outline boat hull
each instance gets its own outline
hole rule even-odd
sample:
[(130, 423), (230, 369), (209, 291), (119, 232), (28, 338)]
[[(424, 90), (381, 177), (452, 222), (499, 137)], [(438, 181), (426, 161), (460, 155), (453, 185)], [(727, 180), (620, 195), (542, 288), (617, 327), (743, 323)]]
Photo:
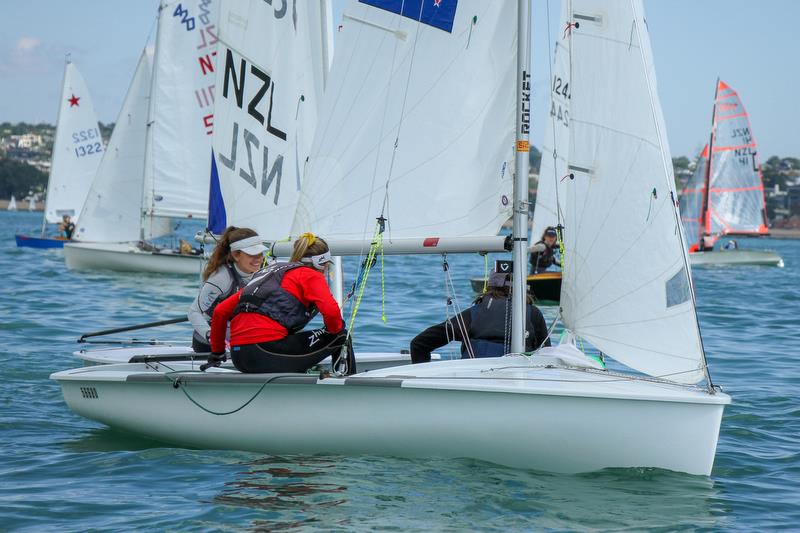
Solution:
[[(513, 467), (570, 473), (587, 472), (612, 467), (652, 467), (703, 475), (711, 473), (726, 395), (670, 393), (663, 384), (646, 384), (646, 393), (624, 393), (624, 387), (606, 390), (602, 380), (590, 385), (588, 393), (574, 388), (567, 369), (542, 368), (537, 370), (541, 382), (532, 387), (500, 380), (417, 379), (407, 376), (417, 365), (387, 369), (345, 379), (278, 374), (245, 375), (232, 372), (165, 374), (170, 368), (149, 364), (92, 367), (57, 373), (50, 377), (60, 382), (67, 405), (77, 413), (106, 425), (177, 445), (211, 449), (233, 449), (275, 454), (303, 454), (386, 455), (404, 457), (467, 457)], [(475, 364), (471, 361), (446, 361), (430, 365)], [(561, 379), (565, 388), (553, 387)]]
[(200, 275), (203, 257), (199, 255), (186, 255), (170, 253), (142, 251), (133, 244), (123, 243), (76, 243), (72, 242), (64, 246), (65, 261), (68, 268), (76, 270), (89, 270), (100, 269), (130, 272), (141, 272), (196, 275)]
[(699, 252), (694, 252), (689, 254), (689, 258), (692, 266), (707, 265), (730, 266), (739, 265), (746, 266), (750, 265), (773, 266), (784, 267), (783, 259), (776, 252), (769, 250), (749, 250), (737, 249), (735, 250), (726, 250)]
[[(562, 276), (561, 272), (547, 272), (543, 273), (530, 275), (527, 278), (528, 288), (533, 293), (536, 303), (558, 303), (560, 299)], [(471, 278), (470, 281), (473, 291), (477, 293), (483, 293), (485, 280), (482, 278)]]
[(66, 241), (65, 239), (53, 238), (47, 238), (35, 237), (17, 234), (15, 237), (17, 247), (25, 247), (41, 249), (63, 248)]

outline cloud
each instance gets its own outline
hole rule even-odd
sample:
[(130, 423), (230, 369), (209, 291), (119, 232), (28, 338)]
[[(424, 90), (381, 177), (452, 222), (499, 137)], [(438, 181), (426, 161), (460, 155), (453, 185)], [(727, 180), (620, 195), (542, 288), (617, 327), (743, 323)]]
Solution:
[(33, 37), (29, 37), (25, 36), (18, 39), (15, 49), (16, 53), (22, 55), (29, 54), (36, 51), (36, 49), (42, 44), (39, 38)]
[(18, 75), (38, 75), (47, 74), (52, 68), (58, 70), (63, 63), (66, 52), (66, 47), (53, 44), (45, 45), (40, 38), (32, 36), (21, 36), (11, 48), (0, 51), (0, 73)]

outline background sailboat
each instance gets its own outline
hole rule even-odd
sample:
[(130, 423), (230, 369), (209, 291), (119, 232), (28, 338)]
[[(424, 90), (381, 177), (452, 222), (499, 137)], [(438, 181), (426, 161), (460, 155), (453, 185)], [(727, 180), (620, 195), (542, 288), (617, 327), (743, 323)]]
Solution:
[(10, 211), (17, 211), (17, 208), (18, 209), (16, 200), (13, 194), (12, 194), (8, 204), (7, 206), (7, 210)]
[[(273, 453), (325, 453), (471, 457), (517, 467), (576, 472), (612, 467), (655, 467), (707, 475), (712, 467), (723, 408), (731, 400), (711, 385), (698, 328), (660, 108), (656, 95), (652, 60), (641, 1), (572, 1), (573, 91), (569, 165), (576, 175), (565, 195), (565, 224), (575, 228), (565, 243), (569, 260), (562, 290), (565, 328), (646, 376), (606, 370), (600, 362), (583, 354), (572, 341), (528, 356), (515, 353), (502, 358), (459, 360), (389, 368), (345, 378), (320, 379), (313, 375), (244, 375), (223, 369), (207, 373), (191, 372), (191, 366), (128, 364), (54, 373), (71, 408), (86, 417), (163, 440), (200, 447), (245, 449)], [(426, 88), (428, 96), (458, 115), (438, 116), (456, 126), (452, 131), (412, 116), (423, 93), (409, 92), (410, 107), (365, 98), (349, 109), (354, 122), (365, 119), (364, 111), (387, 106), (387, 131), (378, 122), (375, 136), (357, 136), (364, 154), (376, 155), (395, 146), (399, 122), (407, 118), (423, 130), (400, 133), (399, 148), (405, 137), (425, 136), (425, 128), (467, 139), (472, 128), (467, 116), (482, 117), (482, 106), (471, 100), (473, 84), (453, 84), (449, 76), (462, 67), (467, 78), (490, 63), (493, 76), (508, 82), (496, 85), (495, 103), (515, 102), (510, 88), (517, 87), (517, 109), (498, 130), (517, 126), (509, 144), (495, 131), (484, 139), (499, 164), (515, 146), (514, 234), (516, 255), (525, 254), (528, 132), (525, 105), (530, 95), (528, 3), (461, 1), (448, 12), (434, 11), (434, 2), (421, 2), (411, 16), (388, 2), (351, 2), (331, 74), (332, 87), (340, 76), (350, 83), (360, 54), (382, 57), (384, 47), (397, 53), (392, 67), (364, 72), (357, 88), (403, 92), (404, 87)], [(415, 242), (415, 221), (405, 212), (414, 200), (400, 179), (430, 162), (430, 151), (403, 154), (399, 176), (386, 162), (376, 190), (368, 180), (366, 189), (382, 196), (388, 184), (392, 198), (373, 203), (368, 193), (353, 199), (366, 209), (366, 222), (388, 202), (400, 213), (398, 232)], [(337, 236), (363, 238), (365, 231), (333, 213), (307, 210), (303, 214), (315, 229), (324, 225)], [(362, 165), (350, 159), (358, 150), (326, 151), (330, 163), (353, 161), (335, 174), (339, 185), (354, 191), (359, 183), (346, 177)], [(477, 170), (462, 185), (474, 193), (493, 194)], [(524, 278), (515, 275), (515, 311), (523, 310)], [(316, 203), (310, 174), (303, 183), (305, 207)], [(478, 234), (495, 223), (484, 219), (466, 225)], [(420, 71), (413, 70), (413, 52), (441, 63), (423, 62)], [(436, 214), (417, 215), (417, 231), (433, 231), (424, 225)], [(430, 72), (443, 73), (440, 79), (451, 90), (439, 92)], [(515, 317), (513, 346), (525, 345)], [(335, 145), (323, 132), (314, 148)], [(324, 117), (337, 106), (326, 94)], [(617, 200), (633, 209), (603, 209)], [(404, 74), (400, 87), (389, 87), (389, 81)], [(495, 45), (507, 54), (486, 54)], [(458, 208), (447, 205), (446, 214), (456, 215)], [(443, 224), (444, 229), (457, 232), (456, 224)], [(335, 124), (355, 134), (347, 122)], [(613, 254), (604, 245), (614, 238)], [(461, 205), (464, 217), (472, 204)]]
[(213, 2), (199, 0), (194, 2), (162, 1), (159, 10), (157, 37), (151, 59), (143, 53), (118, 121), (109, 148), (93, 185), (86, 209), (93, 214), (79, 224), (75, 237), (80, 243), (71, 243), (65, 253), (67, 265), (74, 269), (103, 268), (118, 270), (199, 274), (202, 256), (154, 246), (147, 241), (171, 232), (171, 219), (176, 218), (203, 218), (207, 215), (209, 168), (212, 125), (218, 5)]
[(47, 224), (56, 224), (61, 222), (64, 215), (68, 215), (76, 225), (80, 219), (83, 204), (104, 152), (104, 147), (97, 119), (89, 92), (83, 77), (71, 61), (66, 60), (51, 163), (51, 168), (47, 189), (40, 237), (16, 235), (17, 246), (41, 248), (62, 248), (64, 243), (64, 238), (45, 238)]
[(759, 265), (784, 266), (779, 255), (772, 251), (722, 248), (712, 252), (714, 244), (723, 236), (768, 236), (766, 208), (760, 164), (758, 160), (756, 144), (747, 113), (737, 93), (725, 81), (718, 80), (712, 117), (712, 126), (709, 143), (703, 149), (693, 175), (681, 194), (681, 215), (690, 248), (692, 264)]

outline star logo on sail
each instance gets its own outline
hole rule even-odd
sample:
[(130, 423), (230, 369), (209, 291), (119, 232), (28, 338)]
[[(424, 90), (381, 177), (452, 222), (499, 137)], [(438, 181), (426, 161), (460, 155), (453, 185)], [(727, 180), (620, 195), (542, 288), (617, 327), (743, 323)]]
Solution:
[(438, 8), (440, 5), (442, 1), (443, 0), (433, 0), (434, 2), (434, 6)]
[(79, 103), (80, 97), (76, 97), (73, 93), (70, 98), (68, 100), (70, 104), (70, 107), (75, 107), (79, 106)]

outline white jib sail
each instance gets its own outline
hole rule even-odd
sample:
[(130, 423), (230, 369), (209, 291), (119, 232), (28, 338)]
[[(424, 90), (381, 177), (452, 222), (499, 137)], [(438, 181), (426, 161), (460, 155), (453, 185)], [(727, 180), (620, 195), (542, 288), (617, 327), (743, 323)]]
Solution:
[(309, 230), (330, 238), (361, 239), (372, 234), (376, 218), (382, 214), (388, 219), (387, 237), (464, 236), (494, 236), (511, 214), (511, 168), (515, 111), (516, 7), (514, 3), (463, 0), (457, 3), (411, 2), (404, 3), (373, 0), (350, 1), (345, 11), (323, 106), (292, 229), (293, 235)]
[[(531, 244), (540, 240), (545, 229), (550, 226), (556, 227), (559, 222), (559, 199), (562, 206), (565, 199), (561, 193), (567, 185), (568, 176), (567, 161), (569, 145), (570, 89), (570, 35), (562, 32), (556, 35), (552, 72), (550, 83), (550, 108), (545, 120), (545, 134), (542, 144), (542, 152), (535, 206), (533, 216), (531, 235)], [(565, 28), (569, 19), (568, 1), (562, 3), (559, 29)]]
[(85, 81), (73, 63), (67, 61), (65, 69), (52, 156), (52, 161), (45, 202), (45, 218), (48, 223), (56, 223), (61, 221), (63, 215), (70, 215), (76, 224), (80, 217), (80, 212), (91, 184), (103, 155), (103, 143), (95, 111)]
[(144, 172), (145, 144), (152, 70), (152, 51), (145, 50), (142, 54), (98, 171), (89, 191), (74, 238), (84, 241), (99, 242), (120, 242), (135, 241), (140, 238), (141, 202)]
[(704, 378), (704, 359), (677, 210), (671, 161), (661, 108), (657, 96), (651, 49), (641, 1), (603, 1), (573, 0), (570, 26), (572, 57), (569, 170), (575, 175), (567, 186), (564, 274), (561, 302), (565, 326), (610, 356), (638, 371), (682, 383), (695, 383)]
[(252, 0), (243, 2), (224, 1), (221, 6), (215, 116), (214, 151), (226, 216), (228, 225), (251, 227), (267, 238), (280, 239), (288, 237), (307, 158), (317, 123), (328, 66), (331, 38), (329, 6), (327, 1), (313, 0), (292, 3)]
[(214, 0), (162, 0), (159, 13), (154, 63), (152, 96), (143, 207), (149, 215), (156, 217), (205, 218), (207, 214), (213, 116), (215, 67), (216, 63), (218, 6)]

